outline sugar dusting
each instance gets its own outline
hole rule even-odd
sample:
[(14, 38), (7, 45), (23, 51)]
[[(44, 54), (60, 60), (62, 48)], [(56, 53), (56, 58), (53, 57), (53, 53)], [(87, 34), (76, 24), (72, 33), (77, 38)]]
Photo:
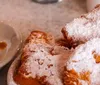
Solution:
[(68, 58), (69, 54), (71, 54), (71, 51), (70, 51), (64, 47), (58, 46), (43, 45), (42, 43), (42, 45), (40, 44), (36, 45), (38, 44), (28, 44), (30, 45), (26, 46), (27, 49), (25, 50), (31, 50), (30, 56), (28, 58), (26, 63), (25, 64), (27, 72), (31, 74), (27, 75), (28, 76), (32, 76), (30, 77), (36, 78), (37, 76), (39, 77), (46, 76), (46, 77), (45, 81), (49, 83), (51, 85), (63, 85), (62, 78), (62, 76), (61, 76), (63, 72), (64, 68), (64, 66)]
[[(85, 72), (89, 71), (90, 73), (90, 78), (91, 84), (89, 85), (99, 85), (100, 83), (100, 77), (99, 79), (100, 75), (100, 63), (96, 63), (93, 52), (95, 51), (97, 54), (100, 54), (100, 39), (98, 38), (91, 40), (87, 42), (87, 43), (82, 45), (77, 48), (76, 49), (76, 50), (72, 56), (71, 58), (70, 56), (70, 59), (67, 63), (66, 69), (67, 68), (69, 70), (73, 69), (78, 73)], [(82, 80), (79, 81), (83, 84), (81, 85), (87, 85), (89, 84)], [(78, 62), (73, 62), (73, 60), (77, 61)]]
[(76, 40), (83, 41), (90, 40), (92, 38), (100, 37), (100, 28), (99, 30), (100, 26), (100, 7), (97, 9), (96, 9), (93, 11), (85, 15), (84, 16), (84, 17), (77, 18), (75, 19), (71, 22), (67, 24), (66, 24), (65, 28), (66, 26), (66, 31), (68, 32), (68, 36), (72, 37), (74, 41), (78, 41)]

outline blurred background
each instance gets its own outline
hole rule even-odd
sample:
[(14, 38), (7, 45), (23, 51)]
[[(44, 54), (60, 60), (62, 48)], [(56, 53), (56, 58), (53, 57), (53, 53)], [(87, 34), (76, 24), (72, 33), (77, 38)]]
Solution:
[(60, 29), (64, 26), (65, 26), (66, 23), (70, 21), (74, 18), (80, 16), (80, 15), (85, 13), (87, 12), (86, 9), (86, 0), (64, 0), (60, 2), (49, 4), (41, 4), (33, 2), (33, 0), (0, 0), (0, 20), (8, 24), (9, 24), (14, 27), (14, 28), (19, 29), (22, 34), (22, 36), (27, 36), (26, 32), (27, 33), (35, 29), (39, 29), (40, 27), (40, 29), (48, 32), (55, 33), (55, 29), (54, 31), (55, 28), (58, 33), (56, 34), (54, 34), (58, 36), (60, 32)]
[[(19, 30), (22, 36), (22, 39), (25, 40), (26, 38), (32, 30), (40, 30), (51, 33), (52, 34), (56, 37), (61, 37), (61, 28), (65, 26), (66, 24), (67, 23), (74, 19), (74, 18), (78, 17), (82, 14), (86, 13), (87, 12), (86, 5), (86, 0), (63, 0), (59, 2), (50, 4), (43, 4), (37, 3), (31, 0), (0, 0), (0, 21), (4, 22), (4, 23), (8, 24), (14, 28), (14, 29)], [(0, 70), (0, 85), (7, 85), (6, 82), (6, 77), (9, 66), (10, 66), (11, 62), (9, 64), (4, 67)]]

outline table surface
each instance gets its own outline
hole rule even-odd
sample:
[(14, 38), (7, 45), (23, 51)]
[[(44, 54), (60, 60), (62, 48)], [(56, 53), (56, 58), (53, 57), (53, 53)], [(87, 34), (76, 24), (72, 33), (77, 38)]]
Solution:
[[(40, 4), (36, 3), (31, 0), (0, 0), (0, 21), (2, 21), (7, 24), (8, 24), (13, 27), (16, 31), (19, 30), (22, 36), (22, 39), (25, 40), (26, 38), (32, 30), (40, 30), (51, 33), (52, 34), (56, 37), (61, 37), (61, 28), (67, 24), (65, 23), (67, 23), (74, 19), (72, 18), (78, 17), (82, 14), (86, 13), (86, 1), (84, 0), (64, 0), (60, 2), (51, 4)], [(0, 85), (7, 85), (6, 79), (7, 77), (7, 72), (11, 63), (11, 62), (8, 64), (0, 70)]]

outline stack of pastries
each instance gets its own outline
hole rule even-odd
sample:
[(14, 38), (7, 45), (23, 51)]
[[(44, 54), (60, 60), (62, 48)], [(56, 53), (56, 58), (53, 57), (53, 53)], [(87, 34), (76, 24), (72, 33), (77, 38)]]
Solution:
[(50, 35), (40, 31), (34, 31), (30, 34), (25, 43), (23, 48), (19, 66), (16, 70), (16, 71), (13, 78), (16, 83), (16, 85), (100, 85), (100, 77), (99, 79), (100, 73), (100, 6), (97, 6), (94, 10), (87, 14), (83, 15), (80, 17), (75, 19), (71, 22), (66, 25), (62, 30), (63, 36), (64, 34), (64, 39), (62, 40), (55, 40), (53, 36)]

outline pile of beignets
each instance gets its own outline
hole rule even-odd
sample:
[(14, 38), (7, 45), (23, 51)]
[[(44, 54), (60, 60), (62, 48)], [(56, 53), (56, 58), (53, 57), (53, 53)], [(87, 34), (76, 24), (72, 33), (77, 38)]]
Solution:
[(94, 10), (87, 14), (85, 14), (80, 17), (75, 19), (71, 22), (67, 24), (66, 25), (62, 30), (62, 31), (64, 38), (65, 39), (60, 39), (58, 40), (54, 39), (54, 37), (46, 33), (39, 31), (35, 31), (31, 32), (31, 33), (27, 39), (23, 47), (22, 53), (19, 66), (16, 70), (16, 73), (15, 73), (13, 78), (17, 85), (100, 85), (100, 40), (100, 6), (99, 6), (94, 9)]

